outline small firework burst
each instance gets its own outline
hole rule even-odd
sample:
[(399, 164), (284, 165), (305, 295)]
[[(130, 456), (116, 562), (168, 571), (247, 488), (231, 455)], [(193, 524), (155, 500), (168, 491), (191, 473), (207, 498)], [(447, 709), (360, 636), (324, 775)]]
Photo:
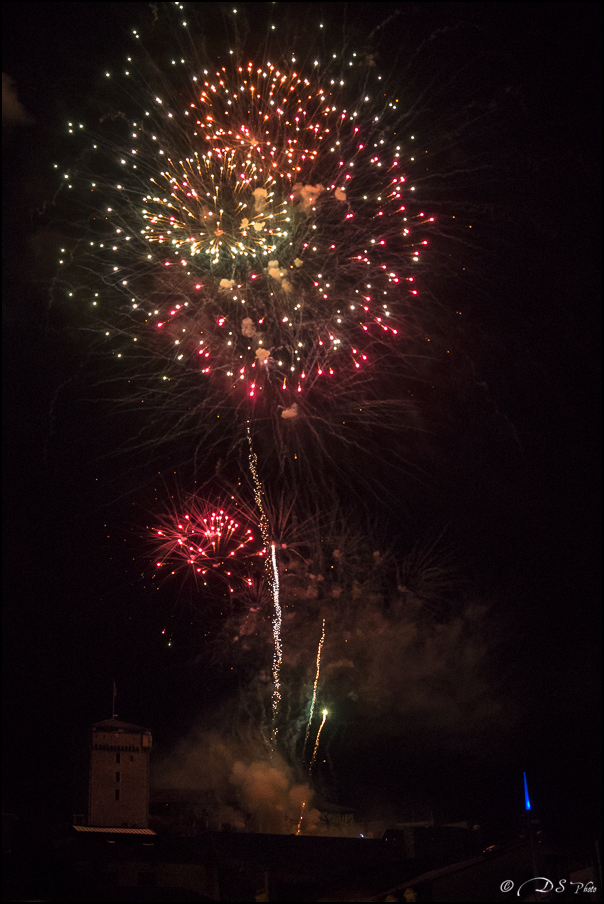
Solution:
[(214, 507), (191, 496), (180, 513), (173, 512), (159, 519), (159, 524), (151, 529), (151, 534), (155, 555), (156, 569), (191, 570), (196, 578), (205, 579), (214, 576), (228, 584), (231, 594), (243, 589), (253, 580), (249, 573), (251, 563), (256, 559), (266, 556), (266, 552), (257, 540), (251, 527), (246, 521), (220, 507)]

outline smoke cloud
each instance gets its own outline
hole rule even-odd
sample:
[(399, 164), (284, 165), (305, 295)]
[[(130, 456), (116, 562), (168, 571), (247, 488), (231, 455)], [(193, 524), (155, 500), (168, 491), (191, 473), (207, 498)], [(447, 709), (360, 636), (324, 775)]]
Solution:
[(33, 124), (33, 118), (27, 111), (18, 98), (16, 86), (13, 79), (7, 73), (2, 73), (2, 120), (4, 126), (25, 125)]
[(297, 780), (293, 770), (280, 755), (269, 753), (260, 737), (248, 736), (246, 740), (228, 737), (215, 730), (199, 729), (182, 741), (166, 756), (154, 764), (153, 784), (156, 788), (200, 791), (206, 793), (206, 806), (218, 826), (228, 823), (236, 829), (277, 834), (291, 834), (296, 832), (304, 803), (304, 833), (309, 834), (316, 830), (320, 812), (312, 807), (313, 794), (307, 783)]

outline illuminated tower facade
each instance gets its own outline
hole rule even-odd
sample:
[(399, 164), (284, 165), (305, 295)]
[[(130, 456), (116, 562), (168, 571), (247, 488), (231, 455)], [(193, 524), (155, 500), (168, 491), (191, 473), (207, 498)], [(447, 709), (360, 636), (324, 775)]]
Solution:
[(149, 794), (149, 759), (152, 743), (152, 735), (149, 729), (112, 718), (93, 724), (91, 731), (89, 785), (88, 826), (148, 828)]

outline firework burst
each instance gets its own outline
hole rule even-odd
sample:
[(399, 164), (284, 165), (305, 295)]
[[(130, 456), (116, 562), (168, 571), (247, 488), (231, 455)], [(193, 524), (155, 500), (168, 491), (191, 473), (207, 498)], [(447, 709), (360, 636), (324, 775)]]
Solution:
[[(328, 66), (291, 57), (278, 63), (264, 55), (249, 60), (236, 52), (227, 65), (211, 65), (194, 52), (162, 69), (139, 49), (118, 74), (107, 76), (117, 93), (112, 109), (86, 140), (79, 167), (65, 178), (85, 213), (85, 224), (62, 257), (62, 275), (70, 297), (95, 311), (111, 349), (146, 400), (163, 405), (173, 422), (169, 435), (211, 424), (222, 411), (241, 411), (245, 420), (271, 424), (279, 445), (290, 442), (294, 423), (306, 422), (305, 444), (313, 436), (325, 452), (325, 436), (338, 435), (358, 444), (357, 424), (399, 423), (407, 400), (388, 383), (389, 377), (425, 341), (417, 313), (417, 275), (433, 218), (414, 202), (412, 136), (399, 136), (400, 118), (396, 96), (385, 97), (372, 66), (354, 53), (334, 54)], [(88, 131), (72, 123), (69, 131), (86, 136)]]
[(256, 538), (252, 529), (245, 520), (221, 507), (207, 504), (192, 496), (185, 503), (181, 511), (164, 515), (150, 531), (154, 552), (154, 563), (156, 568), (169, 570), (173, 575), (176, 570), (191, 572), (196, 579), (206, 581), (215, 577), (227, 583), (230, 593), (237, 593), (254, 582), (249, 573), (251, 564), (266, 555), (266, 551)]

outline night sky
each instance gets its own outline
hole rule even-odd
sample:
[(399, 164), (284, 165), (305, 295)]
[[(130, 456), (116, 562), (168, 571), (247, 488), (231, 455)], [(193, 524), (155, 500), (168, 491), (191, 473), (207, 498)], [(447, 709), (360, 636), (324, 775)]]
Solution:
[[(422, 191), (451, 227), (433, 241), (434, 269), (426, 274), (427, 330), (434, 336), (434, 356), (415, 386), (413, 429), (402, 431), (391, 459), (375, 437), (375, 476), (383, 495), (355, 482), (367, 462), (352, 455), (349, 486), (350, 498), (377, 537), (403, 556), (416, 542), (441, 536), (458, 564), (452, 609), (423, 617), (440, 620), (442, 647), (430, 647), (444, 696), (427, 702), (420, 692), (430, 665), (417, 653), (410, 682), (396, 658), (397, 635), (383, 654), (381, 681), (393, 692), (376, 703), (382, 723), (370, 718), (369, 676), (380, 662), (377, 645), (352, 693), (347, 685), (331, 704), (337, 714), (319, 779), (322, 793), (338, 802), (382, 811), (418, 807), (486, 825), (496, 841), (513, 831), (522, 810), (522, 770), (529, 774), (535, 811), (552, 834), (570, 844), (591, 842), (599, 824), (600, 718), (600, 222), (600, 4), (587, 3), (373, 3), (370, 8), (332, 2), (321, 7), (329, 38), (362, 41), (375, 28), (376, 64), (385, 72), (398, 65), (405, 98), (436, 161)], [(206, 639), (203, 617), (190, 618), (194, 587), (179, 581), (154, 589), (143, 530), (172, 492), (187, 493), (214, 472), (215, 460), (195, 468), (191, 437), (132, 452), (127, 445), (134, 430), (148, 429), (143, 416), (116, 405), (120, 394), (93, 353), (78, 311), (56, 301), (50, 290), (62, 228), (53, 164), (69, 157), (64, 123), (95, 102), (104, 68), (127, 53), (129, 29), (149, 20), (153, 5), (134, 3), (4, 3), (4, 70), (10, 97), (3, 146), (4, 526), (5, 807), (11, 812), (57, 818), (73, 813), (74, 772), (89, 725), (110, 715), (114, 680), (119, 717), (152, 728), (159, 758), (184, 762), (207, 748), (191, 739), (235, 725), (243, 675)], [(209, 6), (206, 44), (224, 40), (218, 3)], [(260, 29), (274, 4), (244, 4), (253, 28)], [(345, 634), (346, 620), (335, 606), (329, 631)], [(305, 4), (289, 3), (291, 20), (305, 22)], [(480, 662), (461, 680), (464, 655)]]

